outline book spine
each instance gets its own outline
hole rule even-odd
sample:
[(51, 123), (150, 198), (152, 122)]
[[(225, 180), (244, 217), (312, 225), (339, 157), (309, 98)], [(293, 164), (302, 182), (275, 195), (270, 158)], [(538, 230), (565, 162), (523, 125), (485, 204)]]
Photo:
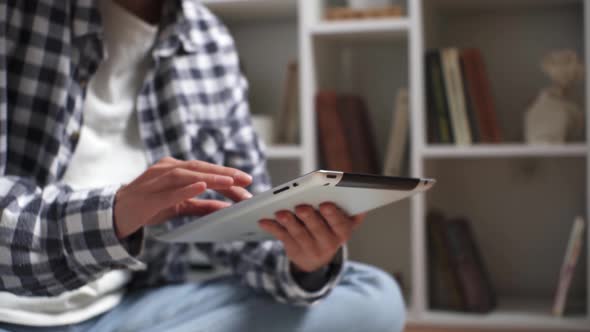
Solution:
[(465, 302), (461, 293), (458, 279), (451, 264), (450, 249), (445, 233), (446, 223), (443, 216), (437, 212), (430, 212), (427, 216), (428, 246), (429, 270), (429, 282), (430, 306), (434, 309), (465, 311)]
[(467, 115), (469, 126), (471, 131), (472, 137), (473, 142), (482, 142), (481, 133), (481, 129), (479, 126), (479, 121), (477, 112), (477, 108), (475, 102), (475, 95), (470, 88), (470, 81), (469, 79), (467, 65), (464, 53), (461, 53), (459, 57), (459, 61), (462, 81), (463, 85), (463, 91), (465, 99), (465, 108)]
[(428, 51), (426, 54), (424, 59), (425, 63), (425, 82), (426, 94), (427, 116), (427, 123), (428, 143), (439, 143), (443, 141), (443, 134), (441, 131), (441, 127), (439, 124), (438, 113), (435, 94), (435, 85), (433, 76), (434, 56), (436, 56), (435, 51)]
[(480, 141), (487, 143), (493, 143), (490, 126), (492, 125), (486, 117), (485, 111), (488, 106), (485, 105), (486, 101), (481, 83), (481, 79), (478, 70), (477, 59), (475, 53), (479, 51), (475, 49), (464, 49), (461, 55), (464, 65), (467, 89), (468, 93), (471, 97), (473, 108), (473, 112), (477, 120), (477, 124), (479, 131)]
[[(356, 102), (352, 105), (356, 105), (356, 112), (361, 135), (358, 139), (362, 142), (361, 146), (363, 150), (362, 151), (367, 161), (366, 168), (358, 171), (363, 172), (371, 174), (380, 174), (382, 170), (379, 161), (375, 137), (375, 132), (373, 128), (372, 121), (366, 101), (362, 97), (356, 96)], [(352, 158), (357, 158), (354, 154)]]
[(351, 172), (353, 168), (352, 158), (347, 141), (346, 134), (342, 120), (338, 111), (338, 98), (335, 92), (327, 91), (320, 91), (316, 97), (316, 108), (318, 127), (318, 135), (321, 159), (325, 168), (347, 172)]
[(351, 155), (352, 167), (352, 171), (360, 173), (376, 174), (380, 173), (379, 165), (377, 161), (377, 154), (370, 117), (365, 102), (361, 97), (354, 95), (344, 95), (338, 97), (338, 112), (342, 121), (344, 131), (347, 145)]
[(405, 152), (407, 149), (409, 117), (408, 93), (407, 89), (400, 89), (397, 95), (394, 109), (393, 120), (389, 135), (389, 141), (387, 147), (383, 174), (390, 176), (399, 176), (402, 174), (402, 170)]
[(570, 236), (568, 246), (560, 272), (560, 276), (552, 311), (553, 315), (558, 316), (562, 316), (564, 312), (568, 293), (578, 260), (581, 253), (584, 236), (584, 232), (585, 226), (584, 221), (580, 216), (575, 221)]
[(441, 142), (452, 144), (455, 142), (455, 136), (452, 129), (451, 122), (451, 118), (448, 97), (446, 93), (445, 81), (443, 76), (443, 72), (441, 54), (439, 51), (434, 51), (432, 57), (432, 70), (431, 75), (434, 86), (433, 86), (436, 109), (438, 116), (438, 120), (441, 136)]
[(496, 143), (500, 143), (502, 140), (502, 136), (498, 121), (490, 84), (481, 52), (475, 48), (472, 52), (478, 77), (477, 81), (479, 85), (483, 100), (484, 100), (483, 105), (484, 105), (483, 112), (484, 120), (487, 124), (486, 125), (489, 129), (489, 134), (491, 142)]
[(489, 312), (496, 304), (496, 299), (494, 291), (476, 246), (475, 241), (466, 220), (460, 219), (455, 219), (447, 223), (447, 233), (454, 270), (460, 282), (461, 289), (465, 302), (466, 310), (470, 312)]
[(459, 108), (457, 94), (457, 89), (455, 86), (456, 82), (453, 77), (453, 67), (452, 63), (453, 61), (450, 49), (443, 49), (441, 52), (442, 65), (445, 90), (447, 98), (452, 130), (453, 130), (456, 145), (457, 144), (465, 145), (469, 140), (462, 124), (462, 120)]
[(288, 64), (288, 89), (286, 101), (286, 111), (288, 124), (286, 128), (286, 143), (294, 144), (299, 141), (299, 131), (300, 127), (299, 110), (299, 75), (298, 64), (295, 60)]
[(468, 145), (472, 143), (472, 137), (466, 106), (465, 93), (463, 87), (458, 49), (454, 48), (447, 49), (449, 60), (450, 72), (452, 85), (452, 89), (454, 96), (458, 119), (458, 124), (462, 133), (462, 141), (458, 144)]

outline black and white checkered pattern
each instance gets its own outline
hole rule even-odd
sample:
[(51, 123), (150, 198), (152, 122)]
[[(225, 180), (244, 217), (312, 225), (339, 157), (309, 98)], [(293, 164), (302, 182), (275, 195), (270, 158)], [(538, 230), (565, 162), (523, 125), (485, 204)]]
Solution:
[[(166, 245), (135, 237), (121, 243), (115, 235), (112, 219), (113, 200), (117, 187), (75, 191), (60, 182), (74, 151), (82, 124), (82, 108), (86, 84), (106, 55), (101, 41), (102, 21), (108, 22), (108, 17), (101, 18), (93, 0), (35, 0), (30, 1), (0, 0), (0, 290), (26, 296), (51, 296), (80, 287), (108, 270), (119, 268), (138, 271), (134, 282), (143, 286), (182, 280), (185, 274), (187, 250), (186, 245)], [(238, 59), (233, 41), (226, 28), (205, 8), (193, 0), (170, 0), (166, 4), (158, 37), (152, 52), (154, 63), (138, 96), (136, 105), (141, 136), (150, 162), (155, 163), (166, 155), (185, 160), (196, 159), (239, 168), (253, 176), (252, 192), (259, 192), (270, 188), (263, 149), (252, 128), (247, 101), (247, 82), (240, 73)], [(293, 279), (282, 247), (279, 242), (269, 241), (255, 244), (240, 243), (200, 246), (215, 263), (231, 267), (250, 286), (268, 292), (279, 300), (293, 303), (308, 304), (324, 296), (335, 282), (343, 264), (342, 257), (335, 263), (337, 268), (324, 288), (315, 292), (304, 291)], [(206, 198), (220, 198), (214, 193), (208, 192)], [(143, 254), (137, 256), (143, 245)]]

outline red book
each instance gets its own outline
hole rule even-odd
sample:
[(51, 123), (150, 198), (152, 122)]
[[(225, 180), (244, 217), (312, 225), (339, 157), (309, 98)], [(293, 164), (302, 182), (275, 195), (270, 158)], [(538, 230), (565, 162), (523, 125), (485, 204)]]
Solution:
[(352, 166), (352, 171), (357, 173), (380, 174), (380, 167), (378, 159), (370, 116), (365, 101), (362, 97), (354, 95), (343, 95), (338, 97), (338, 111), (344, 127), (345, 135), (351, 156)]
[(332, 91), (320, 91), (316, 96), (316, 109), (317, 117), (318, 141), (319, 150), (323, 168), (346, 172), (352, 172), (353, 168), (352, 158), (349, 146), (347, 142), (347, 134), (341, 117), (338, 108), (338, 98), (336, 93)]
[(502, 139), (501, 131), (499, 125), (492, 95), (491, 88), (483, 59), (480, 50), (471, 48), (473, 49), (466, 49), (461, 52), (461, 57), (464, 62), (465, 68), (466, 86), (472, 100), (480, 130), (480, 134), (483, 142), (490, 143), (500, 143)]

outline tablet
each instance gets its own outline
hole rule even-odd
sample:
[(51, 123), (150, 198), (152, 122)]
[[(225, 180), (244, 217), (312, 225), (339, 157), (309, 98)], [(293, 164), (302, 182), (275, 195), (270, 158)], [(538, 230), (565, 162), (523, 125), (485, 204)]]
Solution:
[(282, 210), (288, 210), (293, 211), (296, 206), (303, 204), (307, 204), (316, 208), (323, 202), (332, 202), (336, 204), (350, 215), (354, 215), (374, 209), (400, 200), (429, 189), (434, 185), (435, 180), (348, 173), (336, 171), (318, 170), (302, 176), (226, 208), (217, 211), (171, 230), (153, 234), (156, 239), (165, 242), (216, 242), (239, 241), (259, 241), (272, 238), (272, 236), (261, 229), (257, 222), (263, 218), (274, 219), (275, 212)]

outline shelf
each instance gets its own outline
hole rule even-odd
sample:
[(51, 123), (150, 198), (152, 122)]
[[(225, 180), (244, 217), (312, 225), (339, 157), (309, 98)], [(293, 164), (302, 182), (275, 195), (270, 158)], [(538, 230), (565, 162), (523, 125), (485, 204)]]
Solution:
[(451, 145), (431, 145), (423, 149), (422, 153), (425, 158), (435, 159), (458, 158), (507, 158), (530, 157), (585, 157), (588, 153), (588, 146), (585, 144), (578, 143), (576, 144), (558, 145), (554, 146), (550, 145), (536, 145), (512, 144), (490, 145), (457, 146)]
[(250, 21), (255, 22), (262, 19), (280, 20), (286, 18), (291, 18), (295, 19), (297, 14), (297, 0), (203, 0), (201, 2), (224, 20), (230, 22), (245, 22)]
[(267, 158), (272, 159), (298, 159), (303, 157), (303, 151), (301, 147), (292, 145), (274, 145), (268, 147), (266, 151)]
[(319, 38), (338, 40), (357, 40), (397, 38), (406, 36), (410, 26), (410, 20), (406, 18), (394, 18), (392, 19), (374, 19), (352, 20), (346, 20), (334, 22), (323, 22), (315, 25), (310, 28), (312, 35)]
[(517, 0), (519, 1), (511, 0), (481, 0), (477, 1), (469, 0), (429, 0), (427, 1), (441, 9), (447, 9), (455, 11), (460, 10), (494, 10), (507, 9), (511, 10), (543, 8), (551, 8), (575, 5), (579, 5), (583, 3), (583, 0)]
[(551, 301), (538, 300), (532, 299), (519, 299), (501, 298), (501, 303), (496, 310), (488, 314), (477, 314), (457, 312), (433, 311), (427, 311), (418, 319), (411, 316), (407, 323), (414, 325), (418, 325), (425, 324), (429, 325), (461, 327), (522, 329), (535, 330), (574, 330), (587, 331), (590, 324), (590, 319), (582, 315), (578, 316), (555, 317), (550, 314)]

